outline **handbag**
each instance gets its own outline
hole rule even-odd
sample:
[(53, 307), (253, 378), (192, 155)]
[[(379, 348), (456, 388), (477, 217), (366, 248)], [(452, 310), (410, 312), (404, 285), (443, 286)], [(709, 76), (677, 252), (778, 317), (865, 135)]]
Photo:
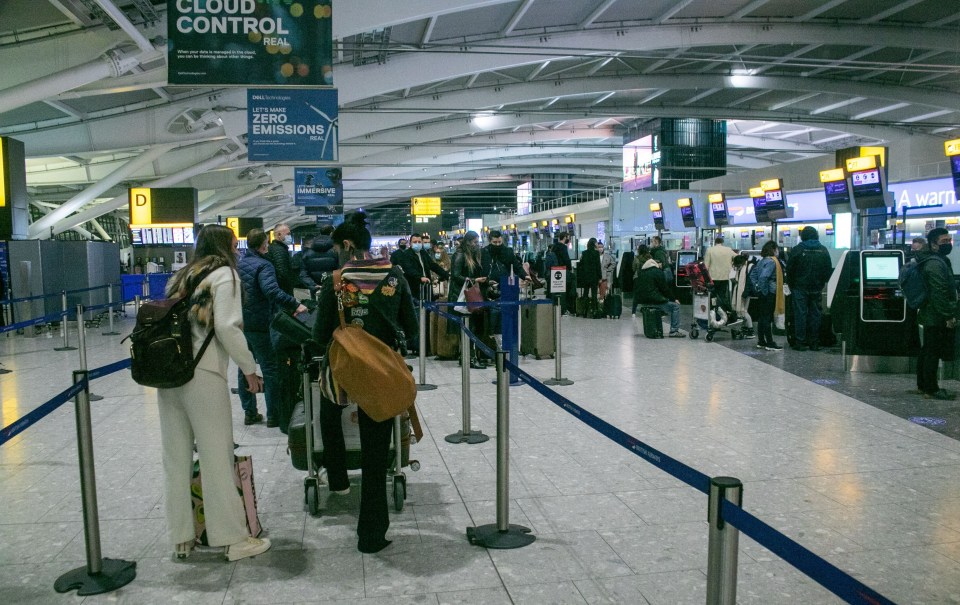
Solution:
[(340, 324), (334, 331), (327, 355), (330, 372), (335, 384), (373, 420), (381, 422), (398, 415), (412, 405), (416, 397), (416, 386), (412, 373), (399, 353), (357, 325), (345, 323), (340, 272), (334, 272), (335, 286)]
[[(235, 456), (233, 479), (238, 492), (242, 499), (245, 512), (246, 524), (251, 536), (258, 537), (262, 531), (257, 512), (257, 501), (251, 456)], [(206, 532), (201, 473), (199, 460), (194, 460), (191, 484), (191, 499), (196, 542), (201, 545), (209, 545)]]
[(459, 306), (455, 307), (460, 313), (464, 314), (479, 313), (483, 311), (483, 305), (477, 303), (484, 303), (484, 298), (478, 283), (472, 280), (466, 279), (457, 302), (466, 302), (466, 306)]

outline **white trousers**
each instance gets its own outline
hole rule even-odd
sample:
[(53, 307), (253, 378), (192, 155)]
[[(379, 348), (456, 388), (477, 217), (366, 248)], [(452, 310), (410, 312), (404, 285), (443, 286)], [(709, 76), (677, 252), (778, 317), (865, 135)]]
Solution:
[(249, 535), (242, 501), (234, 482), (233, 425), (227, 380), (215, 373), (198, 369), (190, 382), (179, 388), (158, 390), (163, 462), (165, 477), (165, 501), (169, 535), (172, 545), (190, 541), (195, 538), (190, 489), (193, 464), (193, 446), (196, 441), (200, 461), (206, 531), (210, 546), (225, 546), (239, 542)]

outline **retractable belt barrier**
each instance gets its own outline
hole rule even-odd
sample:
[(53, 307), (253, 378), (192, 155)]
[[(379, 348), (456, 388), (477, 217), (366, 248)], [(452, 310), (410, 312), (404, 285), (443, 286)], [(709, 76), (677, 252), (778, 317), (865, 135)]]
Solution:
[(64, 311), (58, 313), (15, 323), (8, 326), (0, 327), (0, 333), (4, 333), (21, 329), (41, 324), (49, 323), (55, 321), (63, 319), (65, 315)]
[[(738, 529), (847, 603), (862, 605), (894, 605), (894, 602), (746, 511), (729, 500), (719, 499), (721, 519)], [(711, 477), (683, 463), (619, 429), (554, 391), (516, 365), (504, 359), (504, 366), (522, 381), (556, 405), (590, 427), (668, 474), (705, 494), (710, 494)], [(492, 357), (495, 353), (464, 325), (461, 317), (433, 308), (434, 312), (452, 321), (457, 322), (476, 347)], [(467, 303), (447, 303), (447, 305), (463, 305)]]
[[(63, 403), (67, 402), (88, 386), (87, 381), (81, 381), (64, 390), (48, 401), (44, 403), (14, 422), (0, 430), (0, 447), (28, 428), (60, 407)], [(129, 367), (131, 363), (129, 359), (124, 359), (89, 371), (89, 380), (103, 377)]]

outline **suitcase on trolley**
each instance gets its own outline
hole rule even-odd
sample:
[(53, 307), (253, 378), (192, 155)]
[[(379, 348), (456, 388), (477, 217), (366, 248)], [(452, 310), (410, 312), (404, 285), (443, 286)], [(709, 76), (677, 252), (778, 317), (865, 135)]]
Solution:
[(451, 334), (447, 334), (447, 318), (431, 313), (430, 316), (430, 331), (431, 349), (438, 359), (443, 360), (453, 360), (457, 358), (459, 353), (459, 339), (457, 333)]
[(519, 351), (521, 355), (533, 355), (538, 359), (554, 356), (555, 351), (554, 334), (554, 310), (552, 305), (540, 304), (536, 305), (521, 305), (521, 339)]
[(644, 336), (648, 338), (655, 339), (664, 338), (663, 332), (662, 313), (658, 308), (650, 306), (641, 306), (641, 312)]

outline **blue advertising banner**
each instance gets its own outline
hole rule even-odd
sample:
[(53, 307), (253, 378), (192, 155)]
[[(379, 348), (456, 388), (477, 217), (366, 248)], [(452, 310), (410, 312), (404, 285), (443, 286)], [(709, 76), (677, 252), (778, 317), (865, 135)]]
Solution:
[(336, 89), (251, 89), (247, 91), (248, 123), (248, 160), (253, 161), (294, 162), (336, 162), (339, 156), (338, 141), (338, 97)]
[(342, 213), (343, 196), (342, 173), (340, 168), (333, 167), (329, 168), (321, 167), (295, 167), (294, 172), (295, 191), (294, 195), (295, 205), (300, 206), (331, 206), (340, 205)]
[(332, 36), (332, 8), (329, 0), (177, 0), (167, 0), (168, 61), (168, 84), (173, 85), (192, 85), (332, 86), (333, 41)]

